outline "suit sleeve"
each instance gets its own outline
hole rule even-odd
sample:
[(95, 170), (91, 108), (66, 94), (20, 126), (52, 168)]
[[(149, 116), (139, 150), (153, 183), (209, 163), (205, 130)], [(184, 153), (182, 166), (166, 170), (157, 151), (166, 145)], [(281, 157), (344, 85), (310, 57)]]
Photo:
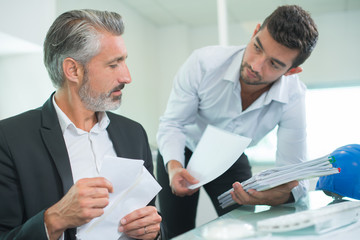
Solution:
[(44, 224), (44, 210), (27, 219), (24, 213), (24, 207), (19, 179), (22, 176), (18, 176), (15, 165), (12, 159), (12, 155), (7, 143), (5, 136), (0, 125), (0, 197), (1, 201), (0, 214), (0, 240), (10, 239), (29, 240), (33, 239), (40, 240), (47, 240)]
[[(152, 156), (146, 132), (142, 126), (142, 130), (144, 137), (144, 150), (145, 148), (144, 155), (144, 165), (147, 170), (154, 176), (153, 173), (153, 163)], [(167, 235), (167, 231), (164, 223), (162, 222), (161, 221), (160, 232), (160, 239), (162, 240), (166, 240), (168, 239)], [(155, 203), (156, 197), (147, 205), (155, 206)]]

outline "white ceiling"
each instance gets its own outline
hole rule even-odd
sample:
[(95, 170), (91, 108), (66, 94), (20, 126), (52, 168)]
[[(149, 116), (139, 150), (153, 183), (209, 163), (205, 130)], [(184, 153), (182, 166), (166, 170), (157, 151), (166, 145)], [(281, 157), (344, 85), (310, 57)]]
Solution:
[[(196, 27), (217, 24), (217, 0), (118, 0), (152, 23), (160, 27), (181, 24), (191, 27)], [(278, 6), (286, 4), (298, 4), (308, 11), (314, 16), (332, 12), (360, 10), (360, 0), (227, 0), (228, 22), (232, 23), (261, 21), (268, 15)], [(41, 51), (41, 47), (17, 38), (0, 32), (0, 56), (14, 53), (35, 52)]]
[[(119, 0), (135, 11), (144, 18), (158, 26), (165, 26), (177, 24), (184, 24), (192, 27), (196, 27), (206, 25), (212, 25), (217, 23), (217, 0)], [(313, 16), (331, 12), (347, 11), (360, 9), (360, 0), (227, 0), (228, 18), (229, 23), (253, 21), (261, 21), (264, 17), (268, 15), (278, 6), (286, 4), (296, 4), (300, 5), (306, 10), (310, 12)]]

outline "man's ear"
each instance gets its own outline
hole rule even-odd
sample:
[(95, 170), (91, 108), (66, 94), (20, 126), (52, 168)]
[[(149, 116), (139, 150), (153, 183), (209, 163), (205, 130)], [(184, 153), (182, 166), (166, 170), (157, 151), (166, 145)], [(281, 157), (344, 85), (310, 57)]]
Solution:
[(70, 81), (75, 83), (79, 83), (82, 78), (83, 74), (83, 69), (82, 65), (72, 58), (65, 58), (63, 62), (63, 69), (65, 77)]
[(253, 33), (252, 38), (257, 34), (260, 29), (261, 26), (259, 22), (256, 26), (256, 27)]
[(283, 75), (286, 76), (287, 76), (298, 73), (301, 73), (303, 69), (302, 68), (298, 66), (299, 67), (291, 68), (290, 70)]

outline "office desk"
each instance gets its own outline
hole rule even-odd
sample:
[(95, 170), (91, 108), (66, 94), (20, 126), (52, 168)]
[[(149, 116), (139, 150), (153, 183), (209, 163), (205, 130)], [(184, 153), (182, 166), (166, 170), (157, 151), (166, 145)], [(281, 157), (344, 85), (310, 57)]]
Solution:
[[(307, 197), (297, 204), (290, 204), (273, 207), (264, 205), (250, 206), (242, 206), (216, 219), (183, 234), (172, 239), (175, 240), (188, 240), (215, 239), (213, 238), (206, 238), (206, 233), (208, 233), (216, 228), (219, 231), (225, 231), (218, 226), (225, 226), (229, 222), (238, 224), (239, 228), (243, 228), (245, 226), (252, 228), (254, 234), (251, 236), (241, 237), (236, 239), (277, 239), (281, 240), (286, 239), (297, 239), (306, 240), (314, 239), (339, 240), (337, 239), (347, 240), (360, 239), (360, 221), (332, 231), (322, 234), (318, 234), (314, 231), (304, 230), (300, 230), (291, 232), (271, 234), (272, 233), (262, 233), (256, 231), (256, 223), (260, 220), (310, 209), (317, 209), (327, 205), (334, 200), (330, 197), (326, 196), (322, 191), (310, 191)], [(225, 238), (217, 238), (220, 240)]]

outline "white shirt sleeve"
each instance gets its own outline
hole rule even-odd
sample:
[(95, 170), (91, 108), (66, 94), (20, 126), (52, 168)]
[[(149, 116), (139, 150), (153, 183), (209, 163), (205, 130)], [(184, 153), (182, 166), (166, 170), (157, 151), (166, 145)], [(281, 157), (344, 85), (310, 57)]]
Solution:
[[(50, 240), (50, 239), (47, 228), (45, 221), (44, 224), (46, 235), (48, 240)], [(58, 240), (64, 240), (64, 233), (63, 233)]]
[[(281, 120), (279, 124), (277, 135), (277, 142), (276, 165), (280, 166), (302, 162), (307, 159), (306, 123), (305, 100), (305, 94), (297, 97), (299, 98), (293, 101), (289, 104), (285, 110)], [(299, 181), (299, 185), (292, 190), (294, 196), (295, 202), (305, 195), (308, 190), (308, 186), (309, 184), (307, 180), (302, 180), (304, 181)]]
[(182, 66), (175, 77), (172, 90), (169, 99), (165, 113), (160, 119), (159, 129), (157, 135), (157, 139), (159, 150), (163, 157), (165, 166), (171, 160), (178, 160), (184, 167), (184, 152), (186, 139), (184, 126), (195, 122), (199, 100), (197, 92), (202, 78), (202, 70), (195, 51)]

